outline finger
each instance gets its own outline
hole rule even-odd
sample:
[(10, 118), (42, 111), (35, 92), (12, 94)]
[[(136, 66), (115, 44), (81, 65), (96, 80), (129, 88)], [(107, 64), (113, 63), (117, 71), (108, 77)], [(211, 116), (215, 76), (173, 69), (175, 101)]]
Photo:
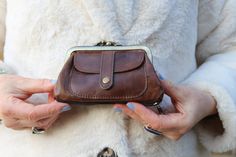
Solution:
[(46, 79), (36, 79), (25, 78), (21, 79), (21, 80), (17, 82), (17, 86), (19, 89), (24, 91), (25, 92), (33, 94), (34, 93), (45, 93), (53, 91), (54, 87), (54, 84), (50, 81), (52, 80)]
[(5, 118), (3, 122), (4, 125), (8, 128), (15, 130), (22, 130), (26, 128), (25, 126), (21, 124), (19, 120), (12, 118)]
[(58, 118), (60, 116), (57, 116), (53, 118), (48, 124), (48, 125), (45, 126), (44, 129), (47, 130), (53, 125)]
[(22, 125), (20, 126), (23, 126), (27, 128), (37, 127), (38, 128), (42, 128), (48, 124), (50, 123), (48, 122), (52, 121), (50, 120), (56, 116), (52, 117), (46, 118), (45, 119), (37, 121), (36, 122), (25, 119), (18, 120), (20, 121), (18, 122)]
[(18, 130), (16, 131), (28, 129), (28, 127), (24, 127), (18, 126), (20, 127), (15, 127), (11, 129), (16, 130)]
[(68, 104), (62, 103), (60, 103), (56, 101), (55, 101), (48, 104), (44, 104), (35, 106), (33, 110), (32, 110), (28, 116), (28, 120), (35, 121), (41, 120), (46, 118), (54, 116), (66, 111), (70, 110), (71, 108)]
[(53, 93), (54, 92), (50, 92), (48, 95), (48, 102), (50, 103), (54, 101), (55, 101), (55, 99)]
[(10, 97), (9, 99), (8, 97), (8, 100), (4, 101), (8, 103), (6, 104), (2, 104), (1, 107), (1, 116), (3, 119), (8, 118), (9, 118), (26, 119), (31, 110), (33, 109), (34, 105), (27, 103), (25, 101), (18, 99), (14, 97)]
[(139, 116), (135, 114), (135, 112), (131, 110), (127, 107), (125, 106), (127, 105), (121, 104), (115, 104), (114, 108), (115, 108), (116, 111), (117, 109), (120, 110), (127, 115), (133, 119), (140, 122), (144, 124), (144, 122)]
[(178, 100), (182, 97), (181, 92), (181, 88), (179, 86), (175, 85), (170, 81), (166, 80), (161, 80), (161, 85), (167, 95), (176, 100)]
[(179, 140), (183, 135), (183, 134), (171, 132), (165, 132), (161, 134), (168, 138), (175, 141)]
[(38, 128), (42, 128), (46, 130), (58, 119), (59, 115), (55, 115), (55, 116), (41, 120), (37, 121), (34, 126)]
[(41, 119), (47, 118), (54, 115), (58, 114), (62, 112), (70, 110), (71, 108), (68, 104), (62, 103), (60, 103), (56, 101), (54, 101), (48, 104), (44, 104), (35, 106), (24, 101), (13, 97), (12, 97), (8, 99), (9, 104), (7, 105), (2, 105), (1, 112), (1, 117), (4, 118), (11, 118), (24, 119), (33, 121), (37, 121)]
[(141, 104), (133, 102), (129, 102), (131, 103), (127, 103), (126, 107), (130, 110), (131, 110), (135, 113), (145, 122), (147, 123), (145, 124), (154, 123), (155, 123), (158, 117), (157, 117), (158, 115), (153, 111), (147, 108)]
[(146, 123), (144, 124), (149, 124), (152, 128), (160, 131), (164, 131), (178, 128), (182, 127), (181, 121), (182, 117), (180, 113), (173, 113), (165, 115), (159, 115), (147, 108), (141, 104), (132, 102), (127, 104), (127, 108), (128, 108), (134, 112)]
[(21, 130), (34, 127), (41, 128), (46, 130), (50, 128), (53, 123), (58, 119), (59, 115), (55, 115), (57, 116), (52, 117), (37, 121), (38, 122), (34, 122), (27, 120), (19, 120), (16, 122), (12, 122), (7, 124), (8, 126), (9, 127), (15, 130)]
[[(54, 101), (55, 101), (54, 94), (54, 92), (52, 90), (50, 93), (49, 91), (48, 98), (48, 102), (50, 103)], [(51, 80), (50, 82), (55, 85), (57, 81), (58, 80)]]

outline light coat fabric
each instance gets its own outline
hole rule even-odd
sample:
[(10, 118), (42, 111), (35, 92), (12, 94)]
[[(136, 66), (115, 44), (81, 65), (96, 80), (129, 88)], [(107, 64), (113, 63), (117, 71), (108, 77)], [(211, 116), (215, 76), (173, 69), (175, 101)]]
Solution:
[[(96, 105), (91, 107), (82, 106), (73, 106), (73, 110), (62, 114), (60, 118), (46, 134), (38, 136), (32, 135), (30, 130), (20, 131), (14, 131), (0, 125), (0, 150), (1, 156), (8, 157), (22, 156), (27, 157), (95, 157), (100, 150), (107, 146), (112, 148), (118, 153), (119, 157), (188, 157), (207, 156), (209, 151), (222, 152), (236, 148), (236, 23), (236, 0), (220, 0), (216, 1), (208, 0), (119, 0), (6, 0), (0, 0), (0, 50), (4, 51), (4, 63), (1, 63), (0, 67), (11, 69), (16, 74), (27, 77), (56, 79), (66, 59), (66, 50), (74, 46), (85, 45), (93, 45), (102, 40), (114, 41), (126, 45), (133, 45), (138, 44), (148, 46), (154, 54), (154, 68), (167, 79), (177, 83), (188, 84), (211, 93), (217, 101), (217, 107), (224, 130), (222, 134), (218, 133), (215, 122), (206, 125), (207, 121), (203, 121), (197, 125), (195, 130), (188, 131), (179, 141), (172, 141), (161, 136), (158, 137), (144, 131), (141, 124), (128, 118), (121, 113), (115, 113), (111, 106)], [(45, 101), (47, 97), (38, 95), (30, 101), (36, 104)], [(162, 103), (167, 104), (169, 100), (167, 96)]]

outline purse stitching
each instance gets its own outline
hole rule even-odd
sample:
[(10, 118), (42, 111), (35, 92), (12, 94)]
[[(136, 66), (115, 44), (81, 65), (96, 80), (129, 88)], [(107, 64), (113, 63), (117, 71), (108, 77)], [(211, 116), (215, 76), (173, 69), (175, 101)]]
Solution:
[[(147, 89), (147, 76), (146, 72), (145, 63), (144, 64), (144, 68), (143, 66), (145, 77), (145, 86), (143, 90), (143, 91), (136, 95), (132, 96), (108, 96), (110, 97), (106, 96), (89, 96), (92, 95), (88, 93), (86, 94), (78, 94), (72, 90), (71, 85), (71, 83), (68, 84), (70, 84), (69, 87), (69, 91), (75, 96), (83, 98), (92, 98), (96, 99), (98, 98), (102, 99), (109, 98), (121, 98), (126, 99), (135, 98), (140, 96), (144, 94)], [(71, 76), (74, 73), (75, 69), (75, 67), (73, 67), (71, 71)], [(73, 77), (70, 77), (69, 82), (71, 82), (71, 78)], [(146, 63), (146, 59), (145, 57), (145, 61)]]

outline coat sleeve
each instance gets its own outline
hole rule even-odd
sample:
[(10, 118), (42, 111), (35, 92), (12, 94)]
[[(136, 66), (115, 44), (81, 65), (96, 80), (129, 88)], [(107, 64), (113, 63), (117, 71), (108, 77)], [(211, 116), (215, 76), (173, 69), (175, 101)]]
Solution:
[[(3, 54), (4, 47), (5, 37), (6, 27), (5, 29), (6, 25), (5, 27), (6, 10), (6, 0), (0, 0), (0, 54), (1, 54), (0, 56), (4, 55)], [(0, 73), (4, 72), (12, 74), (13, 73), (14, 73), (12, 69), (4, 63), (2, 62), (4, 61), (0, 60)]]
[(188, 84), (211, 93), (211, 94), (215, 99), (217, 103), (218, 116), (214, 118), (209, 117), (201, 121), (196, 127), (197, 133), (201, 142), (209, 151), (216, 152), (225, 152), (236, 148), (236, 8), (236, 0), (224, 0), (218, 1), (200, 0), (199, 7), (198, 43), (196, 53), (197, 62), (199, 66), (196, 71), (191, 74), (183, 83)]

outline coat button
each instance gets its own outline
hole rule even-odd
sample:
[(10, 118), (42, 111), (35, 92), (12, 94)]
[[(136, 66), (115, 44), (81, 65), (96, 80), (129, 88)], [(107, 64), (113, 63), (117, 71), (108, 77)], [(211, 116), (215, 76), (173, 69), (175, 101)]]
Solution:
[(107, 147), (102, 150), (102, 151), (98, 153), (97, 157), (118, 157), (116, 153), (115, 154), (114, 150), (108, 147)]

